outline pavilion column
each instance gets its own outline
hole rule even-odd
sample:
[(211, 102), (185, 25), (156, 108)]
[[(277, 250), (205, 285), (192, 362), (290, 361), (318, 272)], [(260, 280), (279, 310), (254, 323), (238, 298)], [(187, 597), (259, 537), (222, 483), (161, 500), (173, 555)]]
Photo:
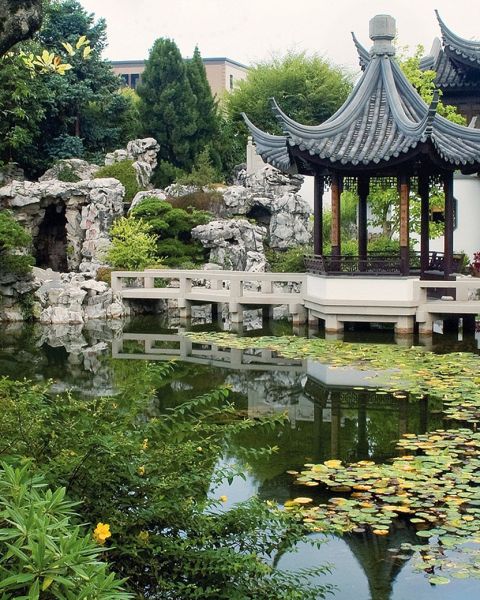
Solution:
[[(341, 254), (341, 236), (340, 205), (340, 201), (343, 181), (341, 176), (336, 173), (332, 175), (331, 190), (331, 254), (333, 258), (339, 258)], [(337, 261), (331, 261), (336, 263), (340, 267), (339, 262)]]
[(410, 181), (407, 175), (402, 174), (399, 178), (400, 204), (400, 271), (402, 275), (408, 275), (410, 270), (409, 247), (409, 203)]
[(451, 172), (444, 175), (445, 211), (444, 254), (444, 276), (446, 280), (449, 277), (453, 270), (453, 243), (454, 221), (454, 206), (453, 183), (453, 172)]
[(314, 182), (314, 255), (323, 255), (323, 205), (324, 183), (324, 177), (320, 175), (315, 175)]
[(418, 178), (418, 191), (421, 201), (421, 229), (420, 240), (421, 244), (420, 251), (420, 255), (421, 276), (429, 269), (429, 222), (430, 218), (429, 195), (429, 175), (425, 173), (421, 173)]
[(369, 188), (370, 180), (368, 176), (360, 176), (358, 180), (358, 194), (359, 198), (358, 211), (358, 243), (359, 265), (359, 271), (365, 271), (366, 269), (368, 237), (367, 222), (367, 201), (369, 193)]

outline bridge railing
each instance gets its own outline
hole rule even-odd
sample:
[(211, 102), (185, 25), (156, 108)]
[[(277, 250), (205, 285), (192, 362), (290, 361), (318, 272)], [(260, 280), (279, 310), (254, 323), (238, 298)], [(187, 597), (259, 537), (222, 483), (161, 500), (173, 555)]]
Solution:
[(228, 292), (223, 295), (242, 297), (244, 292), (262, 294), (288, 294), (298, 298), (303, 298), (303, 294), (306, 276), (302, 273), (262, 273), (238, 271), (216, 271), (153, 269), (149, 269), (142, 271), (114, 271), (111, 275), (112, 290), (116, 292), (139, 290), (149, 290), (165, 288), (172, 290), (178, 289), (178, 296), (187, 296), (193, 292), (207, 289)]

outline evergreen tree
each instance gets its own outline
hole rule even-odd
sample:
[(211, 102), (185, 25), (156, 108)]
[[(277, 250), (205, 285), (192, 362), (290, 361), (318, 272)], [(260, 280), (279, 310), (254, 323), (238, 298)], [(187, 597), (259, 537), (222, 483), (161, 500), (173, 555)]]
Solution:
[[(196, 99), (196, 103), (198, 116), (197, 131), (195, 138), (195, 155), (198, 156), (214, 139), (218, 134), (219, 129), (218, 124), (217, 105), (212, 95), (211, 89), (207, 79), (206, 72), (198, 47), (196, 47), (192, 59), (187, 62), (187, 74), (192, 91)], [(210, 157), (215, 160), (215, 158), (212, 154), (212, 149), (209, 150)]]
[(148, 58), (142, 77), (142, 83), (137, 90), (140, 97), (140, 117), (146, 135), (153, 136), (160, 144), (159, 159), (171, 163), (177, 167), (190, 170), (194, 163), (196, 146), (196, 138), (198, 131), (198, 117), (197, 102), (187, 75), (187, 68), (178, 48), (173, 40), (162, 38), (156, 40)]

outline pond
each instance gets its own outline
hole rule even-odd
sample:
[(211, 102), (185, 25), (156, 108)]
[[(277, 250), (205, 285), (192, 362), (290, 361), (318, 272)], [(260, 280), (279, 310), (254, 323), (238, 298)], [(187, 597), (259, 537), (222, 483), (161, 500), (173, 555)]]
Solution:
[[(244, 467), (245, 479), (236, 479), (230, 485), (226, 482), (213, 493), (228, 497), (225, 507), (254, 495), (281, 503), (304, 494), (287, 471), (300, 471), (306, 463), (316, 464), (335, 459), (348, 463), (365, 460), (386, 463), (398, 454), (397, 443), (403, 434), (423, 434), (446, 427), (445, 415), (436, 398), (399, 397), (385, 387), (395, 369), (395, 364), (382, 372), (350, 366), (326, 364), (310, 358), (286, 357), (271, 349), (254, 347), (253, 336), (292, 334), (288, 323), (273, 323), (270, 330), (246, 332), (252, 339), (250, 348), (227, 348), (217, 343), (198, 340), (167, 326), (160, 318), (142, 317), (123, 323), (90, 322), (87, 326), (6, 326), (0, 334), (0, 374), (39, 381), (51, 379), (54, 393), (69, 390), (81, 396), (115, 395), (115, 366), (138, 360), (178, 360), (178, 366), (155, 399), (154, 408), (158, 413), (220, 385), (229, 385), (238, 411), (250, 417), (288, 413), (288, 422), (280, 428), (246, 433), (239, 441), (239, 453), (233, 448), (217, 467), (233, 463)], [(419, 542), (412, 527), (398, 523), (389, 536), (381, 537), (358, 533), (328, 537), (319, 549), (303, 546), (298, 553), (280, 558), (279, 567), (296, 568), (332, 563), (332, 572), (326, 579), (338, 587), (334, 597), (341, 600), (351, 599), (398, 600), (403, 598), (472, 600), (480, 595), (480, 582), (476, 578), (457, 579), (447, 585), (432, 585), (424, 574), (413, 569), (413, 548), (400, 553), (392, 551), (405, 542), (415, 545)], [(433, 336), (430, 348), (439, 353), (465, 351), (478, 353), (475, 334), (446, 334)], [(386, 330), (352, 331), (344, 333), (344, 341), (394, 345), (393, 333)], [(276, 453), (249, 460), (248, 469), (240, 447), (277, 447)], [(313, 495), (316, 502), (326, 501), (330, 495), (324, 490)], [(401, 343), (414, 344), (419, 340), (399, 339)], [(197, 332), (214, 327), (194, 327)]]

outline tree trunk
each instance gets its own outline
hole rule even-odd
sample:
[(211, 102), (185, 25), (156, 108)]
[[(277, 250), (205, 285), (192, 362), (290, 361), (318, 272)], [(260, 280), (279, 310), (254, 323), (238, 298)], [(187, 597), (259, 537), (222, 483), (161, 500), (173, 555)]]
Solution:
[(40, 28), (43, 13), (42, 8), (42, 0), (0, 0), (0, 56), (4, 54), (15, 44), (32, 36), (34, 32)]

